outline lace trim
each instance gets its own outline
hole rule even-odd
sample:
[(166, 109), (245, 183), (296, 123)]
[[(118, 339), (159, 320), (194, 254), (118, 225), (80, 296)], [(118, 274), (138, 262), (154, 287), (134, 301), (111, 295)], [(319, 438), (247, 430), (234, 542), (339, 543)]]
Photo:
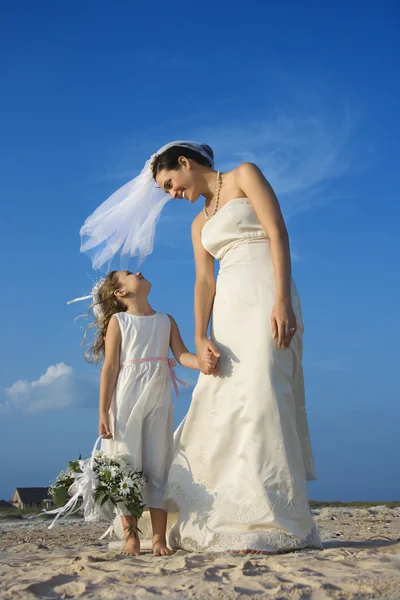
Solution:
[[(288, 499), (278, 494), (267, 493), (261, 497), (253, 498), (250, 502), (238, 504), (225, 496), (212, 494), (203, 483), (193, 481), (192, 476), (189, 471), (180, 465), (171, 468), (170, 481), (167, 486), (165, 498), (171, 508), (180, 510), (180, 519), (191, 524), (195, 528), (202, 532), (200, 539), (204, 539), (204, 533), (207, 529), (207, 523), (215, 513), (223, 514), (227, 521), (237, 525), (257, 524), (268, 518), (273, 511), (278, 517), (296, 520), (311, 513), (309, 507), (300, 497)], [(280, 552), (305, 548), (322, 548), (322, 544), (314, 523), (312, 523), (310, 532), (304, 540), (279, 529), (273, 529), (269, 531), (252, 531), (215, 533), (202, 544), (192, 537), (181, 536), (180, 529), (180, 521), (176, 524), (172, 529), (170, 535), (170, 543), (172, 547), (184, 549), (188, 551), (210, 551), (221, 552), (231, 550), (253, 549), (269, 552)]]
[(288, 515), (294, 519), (301, 517), (302, 512), (302, 501), (300, 497), (297, 497), (289, 499), (284, 497), (266, 492), (264, 496), (255, 497), (249, 502), (238, 504), (222, 494), (217, 495), (215, 501), (215, 510), (224, 514), (226, 518), (234, 523), (250, 523), (262, 520), (272, 513)]
[(203, 546), (194, 539), (190, 537), (181, 537), (179, 531), (179, 526), (175, 525), (172, 529), (169, 538), (169, 542), (172, 548), (178, 548), (194, 552), (199, 552), (203, 551), (212, 552), (225, 552), (231, 550), (243, 550), (248, 549), (275, 553), (298, 550), (308, 548), (322, 549), (323, 547), (315, 525), (313, 524), (311, 531), (305, 539), (298, 538), (280, 530), (275, 529), (269, 532), (263, 531), (259, 531), (240, 533), (221, 533), (215, 534), (207, 545)]
[(184, 510), (185, 514), (190, 514), (192, 518), (200, 516), (202, 518), (213, 511), (220, 512), (231, 522), (240, 524), (255, 523), (266, 519), (272, 512), (284, 518), (299, 519), (310, 509), (307, 501), (306, 504), (301, 496), (291, 498), (265, 490), (264, 494), (253, 498), (247, 502), (237, 503), (228, 496), (221, 494), (213, 494), (203, 482), (194, 482), (191, 473), (180, 465), (176, 465), (171, 468), (169, 481), (166, 488), (164, 500), (176, 510)]
[(288, 499), (282, 496), (270, 494), (254, 498), (249, 502), (243, 502), (239, 504), (233, 501), (229, 497), (219, 494), (214, 496), (209, 493), (203, 484), (194, 484), (203, 491), (202, 498), (198, 496), (194, 497), (188, 491), (184, 491), (180, 485), (175, 482), (167, 486), (165, 497), (165, 501), (175, 510), (184, 508), (186, 514), (188, 513), (192, 518), (199, 515), (209, 514), (213, 511), (221, 512), (230, 522), (240, 524), (255, 523), (261, 521), (269, 516), (273, 512), (286, 518), (297, 519), (301, 517), (304, 511), (304, 504), (300, 497)]
[(185, 506), (185, 513), (194, 519), (199, 514), (203, 517), (211, 513), (214, 505), (214, 497), (210, 494), (205, 485), (192, 482), (191, 487), (193, 488), (191, 493), (183, 489), (178, 483), (174, 482), (175, 483), (168, 483), (165, 492), (164, 500), (168, 506), (168, 510), (181, 510)]

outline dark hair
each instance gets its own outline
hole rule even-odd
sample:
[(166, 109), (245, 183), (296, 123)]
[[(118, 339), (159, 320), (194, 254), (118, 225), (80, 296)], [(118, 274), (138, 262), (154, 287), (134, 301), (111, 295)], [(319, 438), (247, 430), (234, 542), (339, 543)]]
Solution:
[(203, 144), (201, 146), (209, 156), (209, 159), (196, 151), (182, 146), (174, 146), (168, 149), (164, 152), (156, 157), (152, 166), (152, 172), (154, 180), (159, 172), (164, 169), (171, 170), (175, 170), (179, 168), (178, 160), (181, 155), (196, 162), (201, 165), (211, 167), (214, 157), (214, 153), (210, 146)]

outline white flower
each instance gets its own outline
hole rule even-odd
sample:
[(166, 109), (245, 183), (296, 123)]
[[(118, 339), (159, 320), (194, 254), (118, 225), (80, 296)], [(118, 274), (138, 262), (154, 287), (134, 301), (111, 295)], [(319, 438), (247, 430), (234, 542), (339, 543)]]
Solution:
[(132, 479), (128, 477), (125, 477), (122, 481), (120, 485), (120, 490), (121, 494), (126, 495), (130, 493), (130, 490), (134, 483)]
[(119, 467), (114, 466), (110, 468), (111, 476), (114, 479), (118, 477), (120, 472), (118, 468)]
[(111, 476), (111, 468), (110, 468), (106, 466), (101, 468), (99, 473), (100, 477), (104, 477)]
[(140, 491), (142, 491), (146, 486), (147, 480), (145, 476), (143, 475), (142, 475), (136, 479), (136, 483)]
[(115, 458), (122, 469), (124, 469), (128, 467), (128, 463), (127, 461), (128, 457), (126, 455), (122, 454), (118, 454)]
[(119, 468), (122, 469), (126, 466), (125, 465), (124, 460), (120, 454), (117, 454), (119, 455), (113, 457), (114, 459), (114, 464), (118, 465)]

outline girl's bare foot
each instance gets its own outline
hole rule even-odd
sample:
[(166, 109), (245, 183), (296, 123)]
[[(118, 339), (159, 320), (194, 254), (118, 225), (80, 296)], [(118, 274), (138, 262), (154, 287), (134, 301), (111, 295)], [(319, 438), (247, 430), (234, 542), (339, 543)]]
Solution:
[(164, 539), (160, 538), (157, 536), (153, 536), (153, 556), (169, 556), (174, 552), (167, 547), (165, 537)]
[(152, 524), (153, 534), (152, 543), (154, 556), (170, 556), (173, 552), (167, 547), (166, 542), (166, 532), (167, 516), (167, 512), (162, 509), (154, 508), (150, 507), (150, 512)]
[(133, 535), (126, 538), (124, 550), (122, 551), (122, 555), (129, 556), (139, 556), (140, 554), (140, 540), (138, 536), (139, 535), (133, 536)]
[(125, 537), (125, 546), (122, 554), (128, 556), (140, 556), (140, 541), (139, 536), (137, 530), (137, 521), (129, 516), (122, 515), (121, 519)]

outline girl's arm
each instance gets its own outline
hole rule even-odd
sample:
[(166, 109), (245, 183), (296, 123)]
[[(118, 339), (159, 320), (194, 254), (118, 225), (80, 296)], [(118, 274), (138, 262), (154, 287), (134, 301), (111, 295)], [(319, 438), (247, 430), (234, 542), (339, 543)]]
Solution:
[[(171, 315), (168, 315), (171, 323), (170, 346), (172, 352), (177, 362), (184, 367), (199, 370), (199, 362), (197, 356), (189, 351), (186, 347), (182, 339), (177, 323)], [(217, 373), (218, 369), (213, 368), (218, 360), (213, 360), (213, 356), (204, 357), (205, 361), (212, 370), (212, 371)]]
[(196, 279), (194, 293), (195, 335), (195, 341), (199, 363), (199, 367), (202, 372), (209, 375), (215, 371), (204, 361), (204, 357), (211, 354), (218, 360), (220, 354), (217, 348), (207, 337), (207, 330), (209, 322), (216, 289), (214, 270), (214, 259), (205, 249), (201, 241), (201, 232), (204, 222), (202, 215), (199, 215), (194, 221), (192, 227), (192, 238), (196, 271)]
[(291, 289), (291, 265), (289, 239), (287, 231), (277, 198), (272, 188), (256, 165), (249, 163), (243, 163), (236, 170), (237, 183), (251, 203), (262, 226), (270, 241), (270, 245), (276, 285), (276, 292), (275, 303), (271, 317), (272, 334), (277, 340), (278, 348), (285, 348), (289, 346), (295, 330), (289, 331), (296, 327), (296, 321), (292, 306)]
[(117, 318), (111, 317), (107, 330), (105, 340), (105, 353), (104, 362), (101, 373), (100, 388), (99, 425), (99, 435), (106, 439), (110, 439), (112, 435), (110, 428), (109, 417), (109, 411), (120, 367), (120, 353), (121, 335), (119, 325)]

